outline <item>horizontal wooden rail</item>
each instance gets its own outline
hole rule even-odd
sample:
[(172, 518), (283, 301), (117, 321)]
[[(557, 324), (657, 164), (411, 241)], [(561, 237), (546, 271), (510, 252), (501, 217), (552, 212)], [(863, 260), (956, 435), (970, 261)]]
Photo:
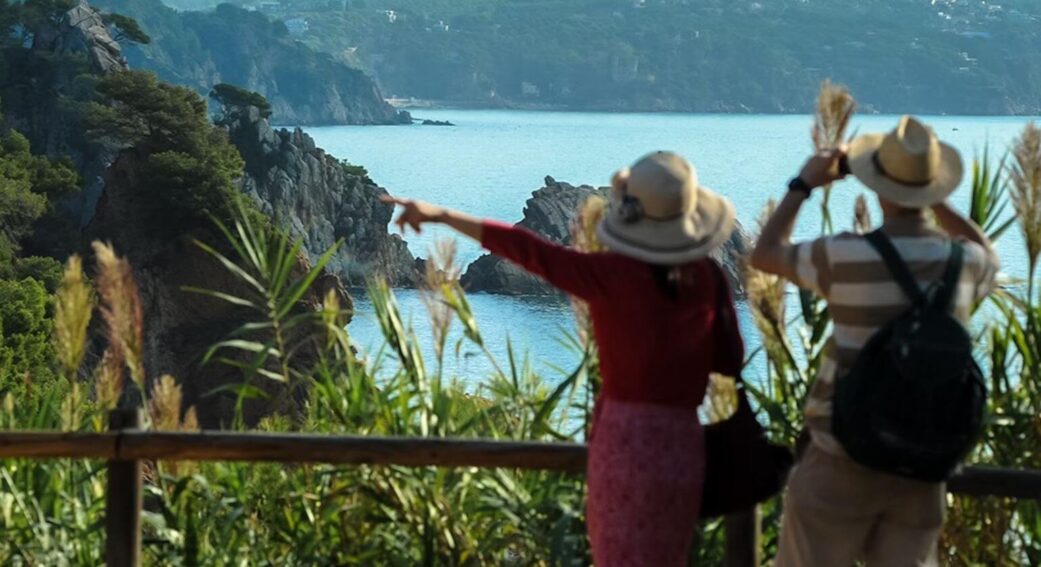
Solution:
[(987, 466), (970, 466), (961, 471), (950, 479), (947, 486), (949, 492), (956, 494), (971, 496), (995, 496), (1022, 499), (1032, 499), (1041, 500), (1041, 471), (1009, 469)]
[(569, 443), (517, 442), (462, 439), (386, 437), (216, 432), (181, 433), (175, 432), (126, 431), (98, 433), (0, 432), (0, 458), (54, 458), (127, 460), (301, 462), (347, 464), (375, 464), (420, 467), (424, 466), (509, 468), (574, 472), (585, 471), (586, 445)]
[(96, 433), (18, 432), (1, 432), (0, 437), (0, 458), (33, 458), (37, 459), (54, 458), (97, 459), (111, 459), (116, 457), (118, 432)]
[(485, 440), (340, 436), (323, 436), (296, 434), (261, 434), (214, 432), (192, 433), (133, 432), (124, 434), (120, 446), (121, 457), (144, 460), (316, 462), (346, 464), (376, 464), (415, 467), (429, 466), (507, 468), (577, 472), (585, 471), (586, 447), (580, 444), (489, 441)]
[[(23, 432), (0, 432), (0, 458), (76, 458), (118, 460), (305, 462), (318, 463), (394, 465), (412, 467), (432, 466), (453, 467), (494, 467), (579, 473), (584, 471), (586, 456), (585, 444), (474, 440), (470, 439), (417, 438), (251, 433), (209, 431), (198, 433), (131, 431), (87, 433)], [(993, 467), (971, 466), (956, 474), (948, 483), (949, 492), (971, 496), (994, 496), (1041, 500), (1041, 471), (1004, 469)]]

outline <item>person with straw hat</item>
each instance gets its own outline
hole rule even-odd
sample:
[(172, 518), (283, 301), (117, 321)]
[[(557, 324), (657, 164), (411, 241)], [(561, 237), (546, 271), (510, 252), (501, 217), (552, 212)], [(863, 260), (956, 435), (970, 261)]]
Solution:
[(709, 375), (725, 356), (733, 356), (732, 342), (724, 346), (714, 330), (719, 305), (734, 322), (734, 306), (723, 271), (708, 255), (730, 237), (736, 218), (730, 201), (701, 185), (693, 166), (675, 153), (656, 152), (615, 173), (609, 208), (596, 231), (608, 252), (586, 253), (552, 243), (524, 229), (481, 219), (422, 202), (388, 197), (384, 201), (403, 207), (396, 224), (419, 231), (425, 223), (442, 223), (480, 242), (485, 248), (512, 261), (569, 294), (588, 302), (599, 354), (602, 388), (596, 401), (589, 449), (587, 521), (594, 562), (599, 566), (686, 566), (697, 519), (705, 470), (705, 439), (696, 411), (705, 394)]
[[(999, 263), (988, 239), (979, 226), (957, 213), (946, 201), (963, 179), (963, 163), (956, 149), (940, 141), (929, 127), (913, 117), (903, 116), (892, 132), (862, 135), (845, 148), (819, 153), (808, 161), (765, 226), (750, 259), (753, 268), (780, 275), (827, 300), (834, 328), (804, 409), (809, 439), (789, 478), (776, 565), (780, 567), (843, 567), (860, 561), (879, 566), (936, 564), (936, 544), (945, 513), (945, 485), (866, 463), (862, 452), (856, 461), (847, 450), (846, 437), (834, 428), (836, 411), (867, 400), (844, 397), (840, 408), (833, 393), (846, 390), (861, 351), (882, 343), (871, 338), (910, 312), (909, 292), (926, 298), (917, 288), (936, 289), (936, 282), (950, 282), (943, 307), (965, 326), (975, 304), (993, 290)], [(789, 240), (798, 213), (814, 188), (842, 179), (849, 172), (876, 195), (885, 220), (879, 230), (867, 235), (844, 233), (794, 245)], [(922, 415), (926, 408), (907, 408)]]

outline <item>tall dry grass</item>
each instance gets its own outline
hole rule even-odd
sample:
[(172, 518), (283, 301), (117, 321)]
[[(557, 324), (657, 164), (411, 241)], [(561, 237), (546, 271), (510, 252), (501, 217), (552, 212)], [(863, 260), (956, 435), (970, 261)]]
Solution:
[[(597, 228), (604, 216), (608, 211), (608, 201), (604, 198), (594, 194), (581, 203), (570, 226), (571, 242), (571, 248), (587, 253), (605, 252), (606, 248), (600, 241), (597, 232)], [(583, 346), (588, 349), (594, 349), (595, 345), (592, 340), (592, 325), (588, 303), (573, 297), (569, 299), (575, 316), (578, 336)]]
[(92, 244), (96, 257), (98, 290), (101, 297), (100, 313), (106, 325), (108, 343), (116, 358), (123, 360), (129, 370), (130, 377), (144, 395), (146, 387), (144, 363), (144, 334), (143, 310), (137, 285), (130, 264), (123, 258), (117, 256), (111, 244), (96, 241)]
[(87, 332), (95, 304), (95, 297), (93, 289), (84, 276), (81, 258), (75, 254), (68, 261), (58, 290), (55, 296), (54, 311), (54, 341), (58, 358), (67, 379), (74, 380), (84, 358)]
[[(829, 80), (824, 80), (820, 87), (814, 113), (814, 120), (811, 132), (811, 141), (816, 152), (838, 148), (845, 143), (849, 124), (856, 108), (856, 101), (846, 86), (833, 83)], [(822, 221), (822, 231), (827, 234), (833, 233), (833, 227), (830, 206), (831, 185), (823, 186), (821, 207)]]
[[(1013, 162), (1008, 174), (1012, 182), (1012, 199), (1017, 213), (1027, 249), (1030, 277), (1034, 275), (1041, 250), (1041, 130), (1033, 123), (1029, 123), (1012, 147)], [(1033, 300), (1033, 294), (1029, 299)]]

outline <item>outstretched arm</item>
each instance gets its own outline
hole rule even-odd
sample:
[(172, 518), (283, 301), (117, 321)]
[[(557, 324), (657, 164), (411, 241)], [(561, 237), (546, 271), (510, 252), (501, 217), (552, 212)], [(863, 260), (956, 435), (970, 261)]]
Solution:
[(609, 270), (596, 263), (607, 261), (600, 257), (583, 253), (549, 241), (527, 230), (500, 223), (482, 220), (466, 214), (423, 202), (386, 196), (382, 198), (383, 202), (401, 206), (403, 210), (395, 222), (404, 233), (406, 224), (418, 233), (425, 223), (439, 223), (447, 225), (459, 232), (476, 240), (488, 250), (517, 264), (527, 271), (546, 279), (549, 283), (574, 296), (589, 299), (603, 290), (608, 279)]
[[(797, 264), (796, 249), (790, 241), (796, 218), (803, 204), (810, 195), (801, 191), (788, 191), (763, 228), (750, 259), (751, 265), (758, 270), (779, 275), (793, 281), (798, 281), (796, 271)], [(818, 153), (807, 161), (798, 176), (812, 189), (842, 178), (837, 164), (843, 154), (840, 150), (831, 150)]]
[(398, 198), (387, 195), (380, 198), (382, 202), (401, 206), (403, 210), (395, 222), (403, 234), (406, 224), (418, 233), (422, 231), (422, 225), (428, 223), (437, 223), (444, 224), (465, 235), (479, 242), (483, 239), (483, 222), (479, 219), (467, 214), (421, 201)]

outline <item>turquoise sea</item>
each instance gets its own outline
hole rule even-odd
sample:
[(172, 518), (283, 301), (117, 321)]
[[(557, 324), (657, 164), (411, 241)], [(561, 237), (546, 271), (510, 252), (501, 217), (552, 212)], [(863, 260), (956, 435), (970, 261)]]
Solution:
[[(695, 163), (702, 183), (733, 200), (740, 221), (751, 230), (768, 198), (777, 198), (812, 150), (809, 133), (813, 119), (807, 115), (624, 114), (464, 110), (416, 110), (416, 117), (451, 121), (455, 127), (413, 126), (320, 127), (307, 129), (319, 145), (335, 156), (366, 167), (374, 180), (396, 195), (420, 198), (482, 216), (513, 222), (521, 219), (524, 203), (548, 175), (573, 184), (606, 185), (614, 171), (648, 152), (661, 149), (677, 151)], [(552, 298), (523, 298), (473, 294), (470, 298), (489, 349), (505, 364), (507, 336), (518, 353), (527, 353), (533, 367), (552, 383), (577, 364), (579, 355), (562, 345), (574, 326), (568, 302)], [(942, 139), (961, 149), (968, 173), (971, 160), (989, 142), (992, 155), (1000, 156), (1029, 119), (1020, 117), (924, 116)], [(382, 342), (368, 303), (359, 296), (350, 332), (363, 352), (375, 353)], [(491, 367), (474, 348), (464, 345), (457, 356), (453, 350), (446, 370), (470, 383), (486, 376)], [(838, 230), (851, 227), (855, 197), (864, 190), (853, 180), (833, 188), (831, 211)], [(1026, 257), (1019, 232), (1009, 231), (998, 244), (1006, 276), (1025, 277)], [(398, 291), (400, 305), (426, 345), (431, 343), (425, 308), (416, 291)], [(796, 238), (812, 238), (820, 232), (819, 194), (805, 209), (796, 229)], [(895, 125), (897, 116), (862, 116), (855, 118), (850, 131), (886, 131)], [(437, 229), (406, 237), (415, 255), (426, 256), (434, 240), (454, 235)], [(460, 259), (469, 263), (481, 253), (476, 244), (459, 239)], [(741, 305), (746, 339), (752, 349), (759, 343), (746, 309)], [(964, 209), (969, 202), (968, 177), (952, 200)], [(881, 219), (876, 208), (872, 218)]]

